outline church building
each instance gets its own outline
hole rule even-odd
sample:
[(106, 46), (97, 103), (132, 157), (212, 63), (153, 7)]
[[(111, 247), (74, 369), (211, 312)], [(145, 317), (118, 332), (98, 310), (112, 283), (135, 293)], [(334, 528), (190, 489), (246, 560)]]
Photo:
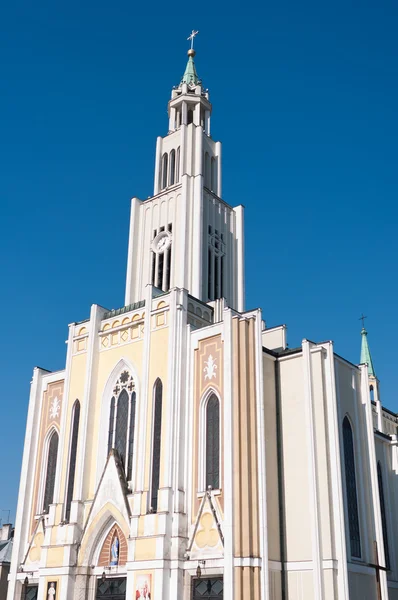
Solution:
[(113, 311), (94, 304), (87, 319), (69, 325), (65, 368), (54, 373), (35, 367), (32, 379), (7, 600), (295, 600), (398, 600), (398, 462), (397, 415), (381, 406), (378, 381), (370, 354), (366, 329), (362, 329), (361, 364), (353, 364), (335, 353), (332, 341), (316, 343), (304, 338), (300, 347), (288, 349), (285, 326), (267, 328), (260, 309), (245, 310), (243, 206), (232, 207), (222, 196), (222, 146), (211, 137), (211, 106), (209, 92), (198, 77), (191, 47), (183, 78), (172, 90), (168, 108), (168, 134), (157, 138), (153, 195), (146, 200), (132, 199), (124, 306)]

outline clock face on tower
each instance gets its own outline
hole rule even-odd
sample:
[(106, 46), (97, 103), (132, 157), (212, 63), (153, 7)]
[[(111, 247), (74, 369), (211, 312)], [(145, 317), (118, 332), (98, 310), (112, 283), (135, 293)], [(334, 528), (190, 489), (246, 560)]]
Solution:
[(171, 242), (171, 237), (169, 233), (165, 231), (163, 231), (158, 234), (155, 238), (152, 243), (152, 247), (155, 252), (158, 253), (162, 253), (170, 246)]

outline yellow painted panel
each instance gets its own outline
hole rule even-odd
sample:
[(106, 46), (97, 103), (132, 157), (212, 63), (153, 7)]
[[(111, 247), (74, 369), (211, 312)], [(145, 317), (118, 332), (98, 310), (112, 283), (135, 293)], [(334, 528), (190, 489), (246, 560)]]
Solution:
[(135, 556), (135, 560), (150, 560), (156, 558), (156, 538), (149, 538), (145, 539), (136, 539)]
[[(71, 365), (69, 391), (69, 395), (64, 404), (64, 409), (67, 410), (66, 431), (70, 433), (71, 421), (71, 413), (74, 402), (78, 399), (82, 405), (84, 390), (87, 359), (87, 353), (78, 355), (72, 357)], [(65, 437), (65, 443), (62, 452), (61, 490), (65, 491), (66, 485), (66, 480), (68, 465), (68, 461), (70, 437), (68, 433)], [(78, 446), (78, 451), (77, 460), (80, 461), (79, 452), (80, 450)], [(62, 519), (57, 515), (56, 523)]]
[(147, 394), (148, 400), (147, 425), (146, 432), (147, 439), (146, 446), (145, 488), (149, 490), (149, 479), (151, 451), (151, 443), (153, 404), (153, 388), (157, 378), (161, 379), (163, 386), (162, 413), (161, 457), (162, 457), (160, 468), (160, 489), (164, 484), (164, 459), (165, 455), (164, 448), (164, 444), (166, 436), (165, 428), (167, 421), (167, 415), (168, 409), (166, 393), (167, 387), (168, 355), (169, 327), (165, 327), (151, 332), (150, 356), (149, 377)]
[(47, 556), (47, 562), (46, 566), (49, 567), (56, 567), (61, 566), (63, 565), (64, 553), (64, 548), (62, 547), (53, 547), (48, 549)]

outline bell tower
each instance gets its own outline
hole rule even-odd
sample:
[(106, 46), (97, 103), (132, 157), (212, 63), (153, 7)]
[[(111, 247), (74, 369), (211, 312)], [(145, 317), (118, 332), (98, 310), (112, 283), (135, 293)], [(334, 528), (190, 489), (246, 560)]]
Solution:
[(239, 311), (244, 311), (244, 289), (243, 206), (231, 207), (222, 198), (221, 143), (213, 140), (210, 133), (211, 107), (208, 90), (204, 88), (197, 74), (194, 60), (196, 51), (191, 47), (188, 51), (188, 59), (184, 74), (178, 86), (173, 87), (168, 107), (168, 132), (165, 137), (157, 137), (153, 196), (144, 201), (132, 198), (125, 302), (126, 306), (145, 298), (145, 287), (150, 284), (163, 291), (176, 287), (187, 289), (191, 295), (204, 302), (225, 298), (228, 305)]

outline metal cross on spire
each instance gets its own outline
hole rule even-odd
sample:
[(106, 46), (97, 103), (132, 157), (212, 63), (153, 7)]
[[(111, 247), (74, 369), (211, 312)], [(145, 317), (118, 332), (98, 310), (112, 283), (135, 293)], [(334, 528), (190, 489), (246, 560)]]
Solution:
[(362, 320), (362, 325), (363, 329), (365, 328), (364, 325), (364, 321), (367, 317), (368, 316), (364, 316), (363, 312), (361, 316), (359, 319), (360, 320)]
[(199, 31), (192, 30), (191, 34), (188, 36), (187, 40), (190, 41), (191, 41), (191, 49), (193, 49), (194, 41), (194, 39), (199, 32)]

